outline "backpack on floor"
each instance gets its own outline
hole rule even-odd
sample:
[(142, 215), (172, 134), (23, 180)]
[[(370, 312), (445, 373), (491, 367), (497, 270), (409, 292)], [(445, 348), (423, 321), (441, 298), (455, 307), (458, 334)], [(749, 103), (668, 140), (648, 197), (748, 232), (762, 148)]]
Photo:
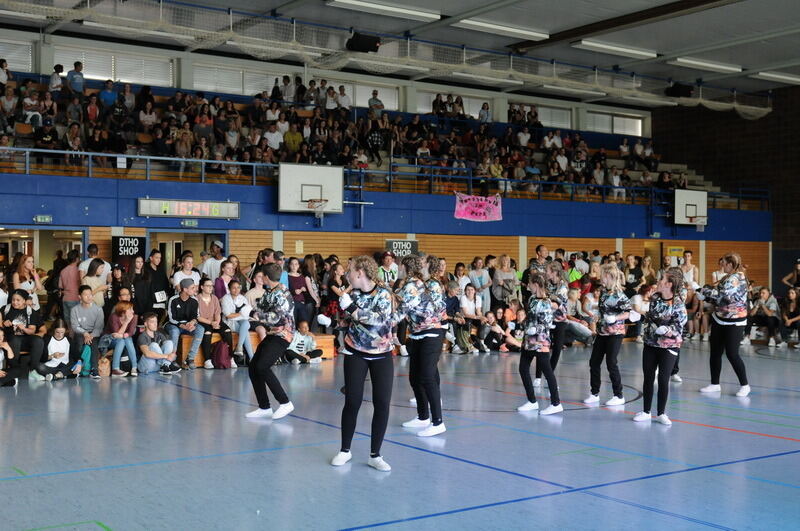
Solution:
[(220, 340), (214, 344), (211, 350), (211, 359), (213, 364), (216, 369), (231, 369), (231, 360), (232, 358), (230, 348), (226, 341)]

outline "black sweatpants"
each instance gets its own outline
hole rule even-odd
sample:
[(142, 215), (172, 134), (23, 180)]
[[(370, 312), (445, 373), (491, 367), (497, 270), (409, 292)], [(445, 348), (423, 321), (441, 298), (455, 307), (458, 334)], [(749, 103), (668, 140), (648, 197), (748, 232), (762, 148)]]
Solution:
[(298, 353), (294, 351), (286, 349), (284, 356), (287, 362), (290, 362), (294, 359), (298, 359), (302, 363), (308, 363), (310, 359), (318, 358), (323, 355), (323, 351), (320, 349), (316, 349), (303, 354)]
[(248, 367), (248, 372), (260, 409), (270, 409), (270, 404), (267, 387), (279, 404), (289, 403), (289, 399), (277, 378), (272, 371), (272, 367), (275, 363), (285, 352), (289, 344), (285, 339), (275, 336), (267, 336), (259, 345)]
[(677, 362), (679, 350), (655, 347), (646, 344), (643, 349), (643, 358), (642, 362), (644, 378), (643, 389), (643, 411), (650, 414), (653, 392), (654, 380), (656, 376), (656, 370), (658, 370), (658, 382), (657, 415), (664, 414), (669, 392), (669, 383), (674, 364)]
[(443, 329), (429, 331), (424, 333), (434, 336), (420, 339), (410, 339), (407, 345), (410, 361), (409, 380), (417, 402), (418, 418), (424, 420), (431, 418), (433, 425), (442, 424), (441, 396), (438, 373), (438, 362), (440, 357), (444, 335)]
[(374, 409), (371, 428), (371, 457), (379, 456), (381, 447), (388, 424), (391, 397), (394, 378), (394, 369), (392, 355), (388, 353), (373, 355), (367, 355), (368, 359), (361, 354), (355, 353), (345, 356), (344, 365), (345, 389), (345, 401), (341, 419), (342, 451), (349, 451), (355, 431), (358, 412), (363, 401), (364, 385), (367, 373), (369, 371), (373, 392), (372, 400)]
[(592, 395), (598, 395), (600, 390), (601, 382), (601, 366), (605, 357), (607, 369), (612, 383), (612, 388), (614, 396), (619, 397), (623, 397), (623, 391), (620, 374), (617, 362), (617, 358), (623, 339), (623, 334), (605, 336), (601, 335), (597, 335), (593, 347), (592, 353), (590, 359), (590, 383)]
[[(555, 322), (555, 328), (551, 329), (551, 338), (550, 365), (553, 371), (556, 369), (565, 340), (565, 334), (567, 326), (567, 322)], [(541, 378), (542, 374), (542, 365), (537, 360), (536, 369), (536, 378)]]
[(223, 341), (224, 341), (228, 344), (231, 354), (234, 352), (234, 348), (232, 334), (231, 330), (224, 322), (220, 322), (220, 328), (215, 329), (209, 324), (200, 324), (204, 329), (204, 333), (201, 345), (204, 358), (207, 360), (211, 359), (212, 353), (212, 333), (219, 333)]
[[(11, 367), (21, 367), (29, 372), (34, 371), (38, 366), (41, 361), (44, 346), (42, 338), (36, 335), (11, 335), (8, 339), (9, 345), (14, 353), (14, 358), (8, 361)], [(22, 351), (28, 352), (28, 354), (23, 356)]]
[(37, 368), (37, 371), (40, 375), (45, 376), (48, 374), (52, 374), (54, 375), (60, 371), (65, 377), (73, 376), (70, 370), (70, 365), (66, 363), (62, 363), (57, 366), (53, 367), (48, 366), (44, 363), (40, 363)]
[(745, 334), (749, 334), (753, 325), (758, 326), (766, 326), (768, 329), (768, 338), (777, 338), (777, 331), (780, 326), (780, 322), (777, 316), (757, 315), (749, 316), (745, 330)]
[(739, 349), (740, 343), (743, 337), (744, 327), (732, 325), (721, 325), (712, 317), (712, 323), (710, 337), (710, 362), (711, 382), (714, 386), (719, 384), (722, 365), (722, 355), (725, 354), (734, 370), (741, 386), (748, 384), (745, 365), (739, 354)]
[(530, 371), (530, 367), (533, 359), (536, 358), (536, 371), (540, 368), (546, 379), (549, 388), (551, 404), (555, 406), (560, 405), (560, 400), (557, 382), (551, 361), (549, 352), (535, 352), (523, 349), (520, 355), (519, 371), (526, 393), (529, 402), (535, 403), (537, 400), (531, 378)]

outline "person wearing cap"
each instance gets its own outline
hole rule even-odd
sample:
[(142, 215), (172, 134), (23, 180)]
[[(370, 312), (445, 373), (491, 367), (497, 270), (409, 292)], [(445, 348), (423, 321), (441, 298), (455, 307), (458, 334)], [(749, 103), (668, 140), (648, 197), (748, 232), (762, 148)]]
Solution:
[(395, 255), (390, 251), (386, 251), (382, 254), (381, 261), (381, 265), (378, 270), (380, 279), (387, 287), (392, 288), (398, 277), (398, 267), (395, 261)]
[(209, 257), (203, 262), (201, 270), (202, 275), (209, 278), (214, 282), (219, 277), (221, 265), (226, 258), (223, 253), (224, 249), (224, 244), (219, 240), (214, 240), (210, 246), (209, 251)]
[(180, 347), (180, 336), (184, 334), (192, 335), (192, 342), (185, 362), (186, 368), (191, 370), (196, 368), (194, 360), (203, 338), (204, 328), (198, 323), (199, 311), (198, 301), (194, 298), (196, 286), (191, 278), (185, 278), (179, 283), (180, 293), (170, 298), (167, 306), (168, 314), (168, 322), (165, 329), (177, 351)]
[[(36, 149), (45, 150), (53, 150), (58, 149), (58, 144), (59, 138), (58, 133), (53, 126), (52, 118), (46, 118), (42, 123), (42, 128), (37, 128), (34, 134), (34, 145)], [(40, 164), (44, 162), (45, 158), (41, 156), (37, 156), (37, 160)], [(58, 159), (53, 159), (54, 161)]]
[[(23, 373), (29, 375), (30, 379), (41, 380), (45, 379), (34, 371), (41, 360), (43, 349), (43, 340), (36, 333), (43, 323), (39, 311), (32, 308), (28, 303), (30, 295), (25, 289), (17, 289), (12, 292), (9, 304), (2, 311), (2, 323), (7, 341), (14, 355), (9, 354), (9, 365), (13, 368), (19, 368), (24, 369)], [(29, 353), (23, 359), (23, 352)]]

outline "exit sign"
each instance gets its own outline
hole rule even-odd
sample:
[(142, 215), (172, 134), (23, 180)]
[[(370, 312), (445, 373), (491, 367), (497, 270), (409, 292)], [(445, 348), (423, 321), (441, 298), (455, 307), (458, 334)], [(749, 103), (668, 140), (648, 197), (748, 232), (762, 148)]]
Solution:
[(196, 228), (200, 225), (199, 224), (197, 219), (185, 219), (181, 221), (181, 226), (185, 228)]
[(40, 224), (52, 224), (52, 215), (36, 215), (33, 220), (35, 223)]

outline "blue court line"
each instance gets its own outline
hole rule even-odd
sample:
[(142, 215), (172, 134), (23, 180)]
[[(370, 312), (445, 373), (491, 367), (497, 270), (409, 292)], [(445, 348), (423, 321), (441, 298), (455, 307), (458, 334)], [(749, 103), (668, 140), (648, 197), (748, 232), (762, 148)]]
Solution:
[(575, 488), (568, 487), (564, 490), (539, 495), (468, 507), (389, 521), (342, 529), (341, 531), (351, 531), (425, 519), (517, 503), (578, 492), (594, 495), (610, 501), (620, 502), (636, 507), (666, 515), (676, 517), (713, 528), (728, 530), (732, 528), (690, 517), (643, 505), (633, 502), (629, 502), (598, 493), (591, 493), (586, 491), (618, 485), (708, 469), (712, 469), (717, 467), (796, 454), (800, 453), (800, 449), (779, 453), (753, 457), (694, 467), (633, 478)]
[[(570, 489), (568, 486), (540, 478), (535, 477), (466, 459), (388, 439), (384, 439), (384, 442), (434, 455), (510, 475), (563, 488)], [(716, 528), (728, 529), (709, 522), (694, 519), (690, 517), (643, 505), (636, 504), (623, 500), (605, 496), (607, 500), (634, 506), (649, 511), (667, 515)], [(180, 384), (160, 377), (159, 381), (204, 394), (240, 403), (251, 405), (251, 403), (212, 393)], [(340, 427), (330, 423), (293, 414), (289, 416), (296, 418), (335, 429), (339, 431)], [(369, 436), (365, 433), (356, 431), (356, 435)]]
[(694, 404), (713, 408), (737, 410), (744, 412), (754, 412), (772, 414), (779, 416), (794, 417), (800, 418), (800, 414), (796, 414), (777, 410), (773, 410), (760, 408), (756, 408), (744, 406), (723, 405), (709, 401), (671, 399), (670, 402)]

